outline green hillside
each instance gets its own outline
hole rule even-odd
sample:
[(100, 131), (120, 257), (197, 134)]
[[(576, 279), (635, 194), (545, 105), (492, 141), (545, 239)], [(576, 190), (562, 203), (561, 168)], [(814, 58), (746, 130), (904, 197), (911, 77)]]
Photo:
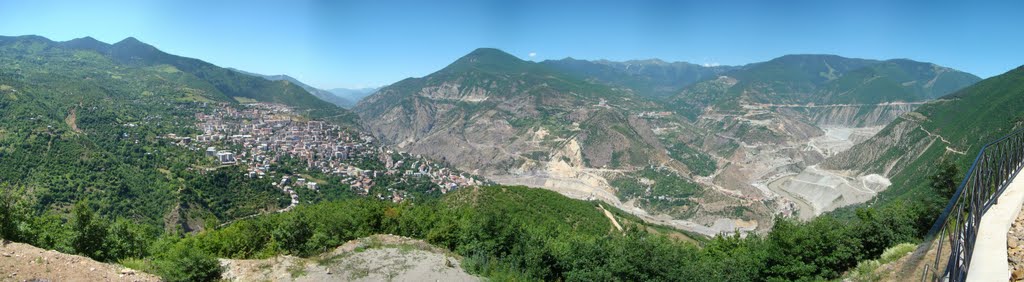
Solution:
[[(243, 74), (229, 69), (218, 67), (212, 64), (196, 59), (177, 56), (165, 53), (152, 46), (139, 41), (134, 38), (130, 37), (111, 45), (90, 43), (86, 44), (79, 43), (69, 44), (69, 48), (81, 50), (91, 50), (108, 56), (121, 64), (137, 67), (148, 67), (162, 65), (168, 65), (208, 83), (222, 93), (231, 98), (241, 97), (259, 101), (272, 102), (306, 108), (329, 108), (333, 106), (316, 98), (297, 85), (286, 81), (272, 81)], [(92, 40), (91, 37), (79, 40)]]
[(739, 110), (739, 103), (788, 104), (874, 104), (888, 102), (913, 102), (933, 99), (973, 84), (981, 79), (973, 75), (933, 64), (901, 59), (883, 61), (849, 58), (832, 55), (787, 55), (769, 61), (747, 65), (720, 74), (733, 80), (728, 84), (723, 84), (721, 79), (706, 80), (687, 87), (669, 100), (677, 112), (691, 118), (695, 117), (707, 106), (714, 106), (720, 110), (730, 111)]
[(722, 73), (737, 67), (728, 66), (717, 66), (709, 67), (683, 62), (665, 62), (657, 59), (617, 62), (601, 60), (597, 61), (578, 60), (570, 58), (559, 60), (549, 60), (540, 63), (544, 65), (584, 80), (596, 82), (611, 86), (629, 89), (639, 96), (651, 98), (663, 98), (675, 94), (684, 87), (703, 80), (712, 79)]
[[(101, 216), (126, 220), (163, 230), (189, 230), (203, 227), (202, 223), (224, 221), (287, 205), (287, 198), (268, 185), (270, 181), (243, 181), (241, 167), (231, 167), (207, 173), (196, 170), (195, 166), (213, 165), (200, 154), (173, 144), (174, 140), (163, 138), (170, 133), (185, 135), (196, 134), (195, 114), (210, 110), (204, 105), (209, 102), (234, 102), (211, 83), (180, 71), (169, 65), (126, 65), (104, 53), (80, 48), (96, 42), (85, 39), (60, 43), (33, 36), (0, 38), (0, 168), (0, 183), (8, 190), (18, 190), (27, 213), (36, 215), (35, 220), (25, 225), (44, 230), (65, 221), (65, 215), (74, 203), (86, 203)], [(71, 249), (65, 237), (50, 234), (36, 238), (44, 245), (61, 250)]]
[(466, 270), (495, 280), (600, 281), (762, 281), (834, 279), (861, 260), (877, 257), (889, 245), (912, 240), (904, 210), (863, 210), (861, 219), (846, 221), (825, 217), (804, 223), (783, 219), (770, 233), (763, 235), (717, 237), (694, 244), (676, 231), (657, 226), (646, 225), (621, 211), (612, 210), (613, 217), (625, 226), (623, 230), (616, 229), (602, 211), (604, 204), (570, 199), (551, 191), (517, 186), (491, 186), (460, 190), (436, 200), (397, 204), (364, 198), (302, 206), (292, 212), (262, 216), (184, 238), (168, 236), (152, 241), (151, 257), (135, 263), (142, 268), (172, 278), (218, 273), (213, 257), (266, 258), (281, 254), (312, 256), (352, 239), (383, 233), (419, 238), (457, 254)]

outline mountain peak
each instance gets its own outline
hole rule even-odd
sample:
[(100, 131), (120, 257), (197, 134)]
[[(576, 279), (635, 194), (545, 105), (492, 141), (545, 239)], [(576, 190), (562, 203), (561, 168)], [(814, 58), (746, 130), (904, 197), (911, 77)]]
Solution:
[(481, 63), (487, 64), (492, 63), (511, 63), (524, 62), (521, 59), (499, 49), (493, 48), (478, 48), (456, 61), (456, 62)]
[(111, 46), (108, 44), (100, 41), (90, 36), (85, 36), (87, 37), (78, 38), (66, 41), (60, 43), (63, 45), (75, 49), (83, 49), (94, 50), (103, 53)]
[(138, 62), (149, 63), (155, 62), (163, 60), (159, 58), (170, 56), (151, 45), (144, 43), (133, 37), (128, 37), (112, 45), (110, 49), (115, 58), (122, 60), (142, 60)]
[(115, 45), (127, 46), (136, 45), (144, 45), (148, 46), (150, 45), (144, 43), (137, 39), (133, 37), (128, 37), (114, 44)]
[(529, 63), (501, 50), (494, 48), (479, 48), (460, 58), (444, 69), (450, 71), (458, 71), (472, 69), (487, 71), (506, 71), (518, 69), (529, 64)]
[(90, 36), (84, 36), (86, 37), (76, 38), (69, 41), (87, 42), (100, 42), (100, 41)]
[(490, 48), (484, 47), (486, 48), (478, 48), (466, 55), (469, 56), (512, 56), (512, 55), (499, 49), (495, 48)]

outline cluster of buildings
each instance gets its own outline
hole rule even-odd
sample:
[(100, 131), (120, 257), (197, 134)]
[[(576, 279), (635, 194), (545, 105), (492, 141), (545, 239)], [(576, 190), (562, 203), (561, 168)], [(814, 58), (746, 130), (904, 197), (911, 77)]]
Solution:
[(276, 104), (258, 103), (249, 105), (241, 110), (226, 106), (215, 108), (209, 113), (196, 113), (197, 127), (204, 132), (193, 137), (177, 138), (192, 146), (206, 146), (206, 154), (217, 159), (222, 164), (239, 164), (247, 167), (249, 175), (253, 177), (264, 177), (269, 171), (271, 166), (288, 157), (299, 161), (310, 169), (328, 173), (342, 173), (355, 169), (347, 163), (350, 159), (369, 156), (373, 153), (364, 149), (369, 147), (372, 138), (365, 136), (356, 136), (335, 125), (320, 121), (309, 121), (295, 116), (290, 108)]
[[(357, 192), (366, 195), (375, 184), (374, 179), (383, 175), (429, 177), (442, 194), (460, 187), (480, 184), (478, 180), (429, 161), (423, 158), (395, 152), (373, 145), (373, 137), (364, 134), (350, 132), (339, 126), (321, 121), (309, 120), (294, 114), (291, 108), (278, 104), (254, 103), (239, 109), (226, 105), (215, 107), (207, 113), (196, 113), (197, 127), (204, 133), (193, 136), (181, 137), (171, 134), (167, 136), (194, 150), (203, 150), (220, 165), (240, 165), (247, 168), (246, 175), (253, 178), (263, 178), (274, 172), (275, 167), (285, 161), (304, 165), (307, 169), (341, 177), (341, 184), (347, 185)], [(303, 186), (313, 190), (319, 190), (318, 183), (287, 175), (274, 185), (293, 196), (293, 205), (299, 201), (291, 187)], [(383, 163), (384, 170), (368, 170), (355, 166), (369, 161)], [(396, 199), (404, 198), (393, 190)]]
[(666, 111), (645, 111), (647, 112), (642, 112), (638, 114), (637, 113), (637, 117), (642, 118), (664, 118), (672, 115), (672, 112)]
[[(299, 204), (299, 198), (297, 193), (291, 185), (294, 184), (299, 187), (303, 186), (307, 184), (305, 179), (299, 177), (293, 184), (291, 175), (286, 175), (282, 177), (281, 182), (274, 182), (272, 185), (282, 190), (282, 192), (289, 194), (290, 198), (290, 203), (291, 204), (278, 212), (283, 212), (288, 211), (292, 209)], [(309, 182), (313, 185), (307, 186), (311, 189), (316, 190), (316, 182)]]
[(446, 193), (460, 187), (480, 185), (481, 181), (473, 177), (436, 163), (431, 162), (421, 156), (415, 156), (405, 153), (397, 153), (380, 147), (380, 161), (384, 163), (386, 169), (384, 173), (388, 175), (400, 174), (405, 176), (422, 177), (429, 177), (435, 184), (439, 185), (439, 189), (441, 193)]

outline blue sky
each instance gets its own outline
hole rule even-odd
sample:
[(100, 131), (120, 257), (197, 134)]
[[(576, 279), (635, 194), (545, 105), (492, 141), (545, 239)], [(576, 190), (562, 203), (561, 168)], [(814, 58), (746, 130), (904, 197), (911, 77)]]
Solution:
[(621, 60), (655, 58), (704, 64), (744, 64), (796, 53), (825, 53), (873, 59), (904, 58), (937, 63), (988, 78), (1024, 64), (1024, 20), (1024, 1), (683, 1), (396, 1), (48, 1), (0, 1), (0, 35), (36, 34), (62, 41), (88, 35), (111, 44), (131, 35), (170, 53), (202, 59), (218, 65), (267, 74), (287, 74), (320, 88), (381, 86), (404, 78), (428, 75), (478, 47), (496, 47), (524, 59), (540, 60), (565, 58)]

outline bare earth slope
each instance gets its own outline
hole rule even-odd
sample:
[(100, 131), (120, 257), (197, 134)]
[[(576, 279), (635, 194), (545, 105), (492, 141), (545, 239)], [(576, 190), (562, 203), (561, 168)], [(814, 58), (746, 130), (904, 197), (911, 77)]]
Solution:
[[(804, 171), (866, 139), (904, 113), (912, 111), (926, 101), (977, 80), (973, 75), (930, 64), (902, 60), (876, 61), (821, 55), (786, 56), (772, 61), (735, 68), (677, 91), (677, 95), (658, 100), (640, 95), (636, 84), (588, 76), (584, 81), (544, 65), (524, 61), (496, 49), (479, 49), (427, 77), (402, 80), (361, 101), (354, 109), (369, 132), (396, 149), (437, 159), (503, 184), (538, 186), (580, 199), (598, 199), (648, 220), (708, 235), (724, 232), (768, 230), (776, 214), (812, 217), (835, 208), (868, 200), (889, 186), (887, 178), (823, 166), (811, 171)], [(587, 69), (589, 63), (572, 66)]]
[[(407, 79), (391, 85), (364, 99), (354, 108), (369, 131), (385, 143), (401, 151), (428, 156), (504, 184), (544, 187), (578, 199), (601, 199), (619, 208), (643, 216), (649, 213), (625, 203), (630, 199), (620, 199), (620, 191), (608, 182), (621, 177), (632, 178), (635, 171), (650, 167), (663, 167), (686, 178), (693, 169), (679, 154), (671, 156), (667, 145), (641, 112), (656, 114), (666, 112), (657, 105), (621, 90), (572, 78), (541, 65), (521, 60), (498, 50), (480, 48), (439, 71), (422, 78)], [(701, 197), (703, 206), (715, 209), (699, 209), (694, 213), (701, 217), (741, 203), (738, 199), (715, 190), (706, 190)], [(711, 225), (714, 220), (702, 222), (680, 222), (667, 224), (711, 235), (719, 233), (714, 230), (696, 230), (686, 226)], [(696, 151), (689, 151), (688, 156), (702, 155)], [(768, 214), (765, 209), (757, 214)]]
[(98, 262), (86, 257), (66, 254), (50, 250), (46, 250), (25, 244), (4, 241), (0, 246), (0, 281), (161, 281), (158, 277), (122, 267), (118, 265)]

